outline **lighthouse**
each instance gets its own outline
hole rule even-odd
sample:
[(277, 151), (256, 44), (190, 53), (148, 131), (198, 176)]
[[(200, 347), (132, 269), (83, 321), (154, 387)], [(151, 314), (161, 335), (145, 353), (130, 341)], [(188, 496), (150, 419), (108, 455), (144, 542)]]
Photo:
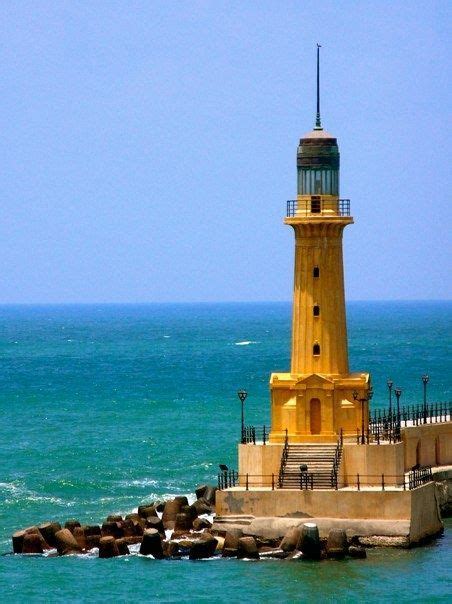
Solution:
[(285, 223), (293, 228), (295, 239), (291, 358), (290, 373), (273, 373), (270, 380), (272, 424), (270, 438), (271, 442), (281, 442), (287, 434), (290, 441), (307, 442), (335, 441), (340, 430), (349, 432), (367, 424), (368, 404), (370, 386), (369, 373), (349, 373), (342, 244), (344, 228), (353, 222), (349, 199), (341, 199), (339, 191), (340, 173), (340, 157), (337, 139), (323, 128), (320, 113), (320, 69), (318, 44), (317, 49), (317, 109), (314, 129), (301, 137), (297, 150), (297, 198), (287, 202)]

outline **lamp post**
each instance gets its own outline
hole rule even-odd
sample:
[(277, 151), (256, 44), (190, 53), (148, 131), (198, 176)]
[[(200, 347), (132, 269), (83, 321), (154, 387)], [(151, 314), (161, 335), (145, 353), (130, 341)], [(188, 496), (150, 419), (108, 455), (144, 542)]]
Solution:
[(365, 444), (364, 425), (364, 403), (369, 401), (373, 395), (373, 391), (372, 387), (369, 387), (367, 397), (363, 397), (359, 398), (359, 393), (355, 390), (353, 393), (353, 398), (361, 403), (361, 444)]
[(387, 379), (387, 384), (389, 392), (389, 423), (390, 431), (392, 428), (392, 394), (393, 382), (391, 379)]
[(247, 392), (244, 390), (239, 390), (237, 393), (241, 403), (241, 443), (243, 444), (246, 442), (245, 435), (244, 410), (244, 404), (245, 400), (247, 397)]
[(423, 414), (424, 418), (423, 419), (423, 423), (426, 424), (427, 422), (427, 384), (429, 380), (429, 376), (425, 374), (423, 376), (422, 374), (422, 379), (424, 391), (424, 397)]
[(395, 388), (394, 392), (396, 397), (397, 403), (397, 436), (400, 437), (400, 430), (401, 426), (400, 415), (400, 406), (399, 402), (402, 391), (400, 388)]

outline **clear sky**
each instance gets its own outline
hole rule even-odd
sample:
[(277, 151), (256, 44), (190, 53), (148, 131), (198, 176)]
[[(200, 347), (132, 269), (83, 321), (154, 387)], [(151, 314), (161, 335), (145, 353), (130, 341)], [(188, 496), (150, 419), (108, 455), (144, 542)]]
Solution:
[(344, 234), (347, 299), (450, 299), (451, 146), (450, 111), (451, 2), (445, 1), (209, 1), (17, 0), (0, 4), (1, 55), (0, 64), (1, 205), (0, 224), (0, 302), (108, 302), (290, 300), (293, 274), (293, 232), (282, 223), (286, 200), (296, 196), (296, 147), (300, 136), (313, 127), (315, 112), (315, 44), (322, 43), (322, 117), (325, 128), (338, 137), (341, 155), (341, 197), (350, 198), (355, 222)]

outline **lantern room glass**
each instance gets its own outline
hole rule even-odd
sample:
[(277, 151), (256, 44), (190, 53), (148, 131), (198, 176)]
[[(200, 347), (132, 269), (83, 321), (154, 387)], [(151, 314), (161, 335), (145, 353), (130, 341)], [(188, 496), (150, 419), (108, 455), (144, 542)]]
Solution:
[(298, 195), (328, 195), (339, 196), (339, 174), (338, 170), (330, 169), (307, 169), (299, 168), (298, 173)]

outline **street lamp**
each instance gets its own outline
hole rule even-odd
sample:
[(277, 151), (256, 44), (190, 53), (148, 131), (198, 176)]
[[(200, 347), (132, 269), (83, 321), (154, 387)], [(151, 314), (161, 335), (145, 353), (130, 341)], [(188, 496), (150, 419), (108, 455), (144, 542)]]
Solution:
[(425, 374), (423, 376), (422, 374), (422, 379), (424, 391), (424, 422), (422, 423), (426, 424), (427, 422), (427, 384), (429, 380), (429, 376)]
[(247, 392), (244, 390), (239, 390), (237, 393), (241, 403), (241, 443), (243, 444), (246, 442), (245, 435), (244, 410), (244, 404), (245, 400), (247, 397)]
[(389, 380), (388, 378), (387, 383), (388, 388), (389, 392), (389, 418), (390, 426), (392, 426), (392, 394), (393, 382), (390, 378)]
[(400, 388), (395, 388), (394, 392), (396, 397), (397, 403), (397, 434), (400, 438), (400, 430), (401, 426), (400, 415), (400, 406), (399, 402), (402, 391)]
[(361, 444), (365, 444), (364, 427), (364, 403), (369, 401), (372, 398), (373, 394), (373, 390), (371, 386), (370, 385), (368, 392), (367, 398), (363, 397), (359, 398), (359, 394), (357, 390), (356, 389), (353, 393), (353, 398), (361, 403)]

